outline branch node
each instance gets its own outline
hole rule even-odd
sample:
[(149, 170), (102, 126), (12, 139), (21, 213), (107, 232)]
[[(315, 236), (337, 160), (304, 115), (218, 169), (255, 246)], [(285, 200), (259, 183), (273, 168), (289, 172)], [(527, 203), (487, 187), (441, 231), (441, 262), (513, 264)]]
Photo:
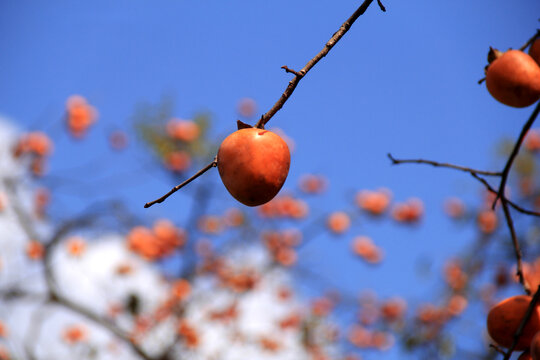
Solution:
[(301, 73), (289, 68), (289, 67), (285, 65), (280, 67), (282, 68), (280, 69), (284, 69), (287, 73), (292, 73), (296, 76), (301, 77), (304, 75), (302, 74)]

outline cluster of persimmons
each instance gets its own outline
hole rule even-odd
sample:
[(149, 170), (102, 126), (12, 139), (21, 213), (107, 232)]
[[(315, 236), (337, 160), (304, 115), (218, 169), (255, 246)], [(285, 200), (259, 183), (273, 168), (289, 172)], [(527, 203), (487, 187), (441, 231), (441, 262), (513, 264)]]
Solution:
[[(225, 188), (239, 202), (248, 206), (259, 206), (254, 213), (263, 220), (291, 222), (305, 220), (310, 214), (310, 208), (303, 196), (322, 194), (329, 183), (322, 175), (305, 175), (299, 182), (300, 195), (289, 193), (278, 195), (287, 177), (290, 164), (290, 145), (276, 132), (243, 124), (219, 145), (216, 165)], [(486, 84), (489, 91), (499, 102), (516, 107), (529, 106), (540, 99), (540, 40), (536, 40), (529, 49), (529, 54), (512, 49), (504, 53), (493, 51), (486, 73)], [(382, 300), (370, 295), (359, 298), (357, 316), (344, 337), (357, 348), (385, 350), (395, 342), (391, 331), (405, 329), (407, 304), (401, 297)], [(325, 215), (326, 230), (339, 237), (347, 233), (360, 213), (372, 218), (388, 215), (397, 223), (411, 225), (420, 223), (424, 214), (424, 204), (414, 197), (403, 202), (392, 202), (392, 192), (387, 189), (358, 191), (353, 200), (355, 211), (335, 211)], [(450, 260), (444, 268), (443, 278), (451, 293), (442, 305), (424, 304), (417, 308), (413, 321), (423, 329), (425, 338), (437, 336), (444, 325), (464, 311), (468, 304), (466, 293), (470, 278), (464, 266), (459, 260)], [(218, 251), (208, 239), (197, 239), (195, 248), (199, 261), (195, 273), (215, 276), (219, 286), (240, 295), (256, 288), (261, 283), (261, 269), (235, 264)], [(184, 173), (193, 165), (196, 144), (204, 135), (204, 127), (197, 121), (172, 118), (167, 120), (157, 149), (166, 168), (174, 173)], [(161, 260), (184, 248), (187, 241), (186, 231), (167, 220), (157, 220), (152, 227), (136, 226), (126, 236), (126, 247), (148, 261)], [(514, 341), (514, 335), (531, 302), (530, 295), (511, 296), (492, 307), (487, 317), (487, 329), (492, 339), (502, 347), (510, 347)], [(170, 282), (170, 293), (150, 316), (136, 315), (130, 339), (135, 343), (156, 323), (182, 310), (192, 293), (192, 286), (189, 279), (176, 279)], [(262, 231), (258, 235), (271, 260), (282, 266), (291, 267), (298, 263), (298, 248), (304, 240), (302, 232), (295, 228), (284, 230), (280, 228)], [(43, 176), (46, 158), (52, 153), (53, 143), (44, 133), (36, 131), (22, 135), (12, 151), (16, 159), (29, 158), (32, 174)], [(75, 139), (83, 138), (97, 118), (97, 110), (82, 97), (75, 94), (67, 100), (65, 117), (68, 131)], [(445, 211), (451, 218), (460, 219), (472, 215), (482, 236), (492, 235), (498, 227), (497, 213), (489, 207), (493, 199), (486, 196), (485, 205), (470, 215), (463, 202), (453, 197), (445, 203)], [(339, 302), (339, 297), (329, 294), (313, 300), (308, 313), (292, 312), (279, 320), (281, 330), (307, 327), (311, 319), (328, 318)], [(250, 221), (244, 211), (233, 208), (221, 216), (205, 215), (196, 220), (200, 232), (208, 236), (217, 235), (229, 228), (244, 226)], [(540, 358), (540, 310), (536, 306), (515, 348), (525, 351), (520, 358)], [(368, 235), (353, 236), (350, 246), (352, 252), (370, 264), (380, 264), (385, 254)], [(186, 347), (194, 349), (201, 343), (201, 336), (196, 324), (180, 316), (176, 330)], [(210, 321), (231, 322), (239, 317), (238, 304), (234, 302), (222, 309), (211, 311), (207, 314)], [(83, 325), (73, 325), (64, 329), (61, 337), (68, 345), (87, 341), (88, 333)], [(73, 257), (85, 256), (86, 243), (82, 237), (71, 237), (65, 241), (66, 251)], [(278, 334), (257, 338), (258, 345), (266, 351), (276, 352), (282, 347)], [(531, 287), (540, 283), (540, 266), (538, 261), (525, 265), (524, 274)], [(43, 244), (31, 239), (26, 246), (27, 257), (34, 260), (42, 259), (46, 250)], [(540, 134), (530, 131), (525, 147), (532, 152), (540, 150)], [(256, 110), (254, 101), (244, 101), (238, 110), (246, 116), (252, 116)], [(115, 133), (111, 138), (112, 148), (123, 148), (127, 140), (123, 133)], [(42, 195), (34, 200), (37, 213), (43, 214), (49, 201), (48, 196)], [(283, 286), (276, 295), (277, 302), (291, 299), (292, 290)], [(314, 359), (328, 359), (316, 344), (307, 344)], [(117, 275), (129, 276), (133, 269), (127, 264), (117, 267)], [(111, 318), (126, 309), (117, 304), (108, 312)], [(7, 327), (0, 321), (0, 338), (8, 335)], [(338, 330), (327, 336), (334, 341), (340, 336)]]

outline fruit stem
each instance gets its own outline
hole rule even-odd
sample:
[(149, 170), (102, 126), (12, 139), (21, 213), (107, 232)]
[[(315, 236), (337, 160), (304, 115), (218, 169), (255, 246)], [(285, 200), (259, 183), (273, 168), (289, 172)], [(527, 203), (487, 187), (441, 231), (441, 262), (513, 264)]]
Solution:
[(530, 45), (538, 38), (540, 37), (540, 29), (538, 29), (534, 36), (529, 39), (523, 46), (518, 49), (522, 51), (523, 51)]
[(200, 170), (188, 179), (172, 188), (169, 192), (157, 199), (150, 202), (147, 202), (144, 206), (144, 208), (148, 208), (157, 203), (161, 203), (171, 195), (189, 183), (203, 174), (210, 169), (217, 166), (217, 155), (213, 161)]

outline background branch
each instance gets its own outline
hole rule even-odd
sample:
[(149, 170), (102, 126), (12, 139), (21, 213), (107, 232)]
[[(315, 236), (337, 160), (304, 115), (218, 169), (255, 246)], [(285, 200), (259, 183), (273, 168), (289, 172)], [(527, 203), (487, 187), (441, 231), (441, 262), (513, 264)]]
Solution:
[(421, 159), (397, 159), (393, 157), (389, 152), (387, 155), (394, 165), (402, 164), (406, 163), (427, 164), (436, 167), (440, 167), (449, 168), (474, 174), (479, 174), (489, 176), (500, 176), (503, 174), (500, 172), (496, 172), (479, 170), (461, 166), (448, 163), (442, 163), (434, 161)]

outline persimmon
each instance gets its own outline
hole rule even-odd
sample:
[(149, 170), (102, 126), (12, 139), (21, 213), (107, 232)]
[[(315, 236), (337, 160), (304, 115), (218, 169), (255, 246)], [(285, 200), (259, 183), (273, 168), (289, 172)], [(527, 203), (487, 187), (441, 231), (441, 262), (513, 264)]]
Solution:
[(29, 259), (34, 260), (40, 260), (43, 258), (45, 250), (44, 246), (40, 242), (35, 240), (32, 240), (26, 244), (26, 254)]
[(458, 198), (454, 197), (453, 197), (446, 199), (444, 205), (444, 210), (446, 214), (450, 217), (455, 219), (460, 218), (462, 218), (465, 214), (465, 210), (466, 212), (465, 206), (462, 200)]
[(285, 317), (279, 321), (278, 325), (281, 330), (289, 329), (290, 328), (294, 329), (300, 327), (300, 326), (302, 322), (302, 315), (298, 313), (294, 312)]
[(517, 360), (532, 360), (533, 358), (528, 350), (526, 351), (525, 351), (521, 354)]
[(257, 206), (266, 203), (275, 197), (283, 185), (287, 177), (290, 164), (290, 154), (288, 146), (282, 138), (271, 131), (255, 128), (245, 128), (237, 131), (228, 136), (221, 144), (217, 156), (217, 165), (221, 179), (226, 188), (235, 199), (247, 206)]
[(66, 243), (66, 249), (69, 255), (70, 255), (74, 257), (79, 257), (85, 252), (86, 248), (86, 243), (85, 241), (82, 237), (74, 236), (70, 238), (69, 238)]
[(356, 195), (355, 200), (356, 204), (362, 209), (373, 215), (380, 215), (386, 211), (390, 203), (391, 198), (391, 194), (390, 190), (386, 189), (381, 189), (376, 191), (364, 190), (361, 191)]
[(509, 50), (496, 58), (488, 67), (486, 73), (486, 86), (490, 94), (498, 101), (506, 105), (520, 108), (529, 106), (536, 102), (540, 97), (540, 66), (527, 54), (518, 50)]
[(540, 360), (540, 331), (538, 331), (533, 338), (531, 342), (530, 349), (530, 353), (531, 359), (536, 360)]
[(7, 336), (8, 332), (6, 325), (1, 321), (0, 322), (0, 338), (5, 338)]
[(338, 211), (329, 215), (327, 219), (327, 226), (333, 233), (340, 234), (344, 233), (350, 227), (351, 221), (349, 216), (346, 212)]
[(496, 213), (490, 209), (480, 211), (477, 217), (477, 224), (480, 231), (485, 234), (490, 234), (492, 233), (497, 229), (498, 221)]
[(173, 151), (167, 154), (164, 159), (166, 167), (171, 171), (179, 173), (183, 172), (188, 169), (191, 165), (191, 157), (188, 152), (181, 150)]
[(83, 342), (87, 340), (87, 335), (88, 337), (87, 331), (85, 328), (80, 325), (72, 325), (65, 328), (62, 333), (62, 340), (68, 344), (71, 345)]
[(195, 328), (191, 323), (186, 320), (181, 320), (178, 326), (177, 331), (179, 335), (183, 337), (185, 344), (188, 348), (196, 348), (199, 344), (200, 340), (199, 338), (199, 334)]
[(175, 139), (180, 140), (186, 142), (191, 142), (195, 140), (199, 137), (200, 133), (200, 128), (198, 124), (191, 120), (186, 120), (178, 119), (174, 118), (169, 121), (166, 126), (166, 130), (169, 136)]
[(380, 305), (380, 313), (382, 318), (387, 322), (393, 322), (402, 319), (405, 313), (407, 306), (407, 304), (405, 300), (401, 298), (394, 298), (388, 300), (384, 302)]
[(238, 114), (244, 117), (249, 118), (253, 117), (255, 114), (257, 110), (257, 105), (254, 99), (250, 98), (242, 98), (238, 103), (237, 108)]
[(276, 252), (275, 257), (277, 262), (284, 266), (288, 267), (294, 265), (297, 261), (297, 255), (295, 250), (291, 248), (285, 247), (281, 248)]
[(183, 279), (179, 279), (172, 284), (171, 292), (173, 297), (178, 300), (181, 301), (185, 300), (189, 295), (191, 292), (191, 285), (187, 280)]
[(392, 210), (392, 216), (395, 220), (399, 222), (412, 224), (418, 222), (423, 214), (424, 210), (423, 203), (420, 199), (415, 198), (411, 198), (405, 202), (395, 204)]
[(325, 190), (326, 186), (326, 181), (324, 177), (319, 175), (310, 174), (306, 174), (300, 178), (299, 184), (300, 190), (307, 194), (316, 194), (321, 193)]
[(95, 108), (87, 103), (87, 100), (83, 97), (79, 95), (71, 95), (66, 102), (66, 116), (68, 129), (71, 135), (76, 138), (83, 138), (88, 129), (97, 119), (97, 112)]
[(11, 358), (10, 353), (7, 348), (2, 345), (0, 345), (0, 360), (10, 360)]
[[(493, 306), (489, 312), (487, 318), (487, 330), (492, 339), (501, 346), (508, 348), (511, 346), (514, 340), (514, 336), (528, 308), (532, 298), (526, 295), (518, 295), (506, 299)], [(540, 311), (536, 305), (531, 315), (523, 330), (522, 334), (515, 347), (516, 350), (523, 350), (529, 347), (534, 336), (540, 329)]]
[(537, 38), (532, 44), (530, 47), (528, 52), (531, 57), (536, 63), (540, 65), (540, 38)]
[(524, 143), (525, 148), (529, 151), (534, 152), (536, 152), (540, 150), (540, 133), (539, 129), (532, 129), (527, 132), (527, 134)]
[(468, 304), (468, 300), (463, 296), (458, 294), (455, 294), (450, 297), (446, 306), (446, 308), (447, 312), (452, 316), (457, 316), (461, 314), (466, 308)]

